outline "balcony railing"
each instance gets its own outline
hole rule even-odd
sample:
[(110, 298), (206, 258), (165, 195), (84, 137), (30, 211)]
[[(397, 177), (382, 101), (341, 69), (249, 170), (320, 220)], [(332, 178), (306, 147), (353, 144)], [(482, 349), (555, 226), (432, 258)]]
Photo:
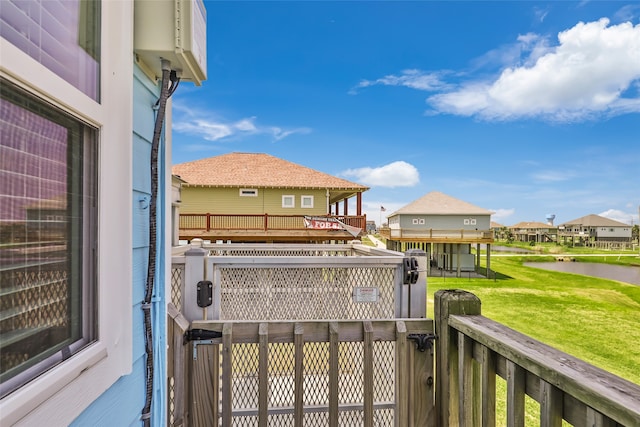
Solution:
[[(283, 215), (261, 214), (217, 214), (205, 213), (203, 214), (180, 214), (179, 225), (179, 230), (200, 230), (204, 231), (223, 230), (252, 230), (259, 231), (282, 230), (305, 230), (304, 215)], [(333, 218), (349, 226), (360, 228), (364, 230), (366, 225), (366, 216), (362, 215), (354, 216), (334, 216), (326, 215), (321, 218)]]
[(490, 230), (476, 230), (454, 229), (445, 230), (439, 229), (422, 229), (392, 228), (384, 227), (379, 230), (381, 236), (387, 239), (396, 240), (427, 239), (432, 241), (445, 242), (474, 241), (491, 243), (494, 238), (494, 233)]

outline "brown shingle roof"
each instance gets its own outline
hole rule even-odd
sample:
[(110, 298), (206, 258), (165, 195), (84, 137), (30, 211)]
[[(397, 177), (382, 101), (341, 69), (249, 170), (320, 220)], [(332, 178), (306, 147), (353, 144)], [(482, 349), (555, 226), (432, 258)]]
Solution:
[(391, 215), (400, 214), (415, 214), (438, 215), (448, 215), (452, 214), (457, 215), (489, 215), (493, 212), (447, 195), (441, 192), (433, 191), (414, 201), (395, 212)]
[(174, 165), (171, 172), (191, 185), (212, 186), (217, 187), (302, 188), (315, 188), (346, 189), (360, 191), (367, 191), (368, 187), (355, 183), (263, 153), (241, 153), (236, 152)]

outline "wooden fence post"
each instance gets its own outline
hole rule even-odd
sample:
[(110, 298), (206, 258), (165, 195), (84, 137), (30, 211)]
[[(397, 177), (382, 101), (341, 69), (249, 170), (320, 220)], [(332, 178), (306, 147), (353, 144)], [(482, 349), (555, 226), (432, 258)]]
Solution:
[(481, 315), (481, 302), (474, 294), (460, 290), (440, 290), (435, 293), (434, 312), (435, 328), (437, 337), (436, 350), (436, 392), (435, 399), (436, 403), (437, 425), (442, 426), (459, 425), (459, 411), (460, 405), (458, 367), (458, 339), (449, 328), (448, 321), (450, 315)]

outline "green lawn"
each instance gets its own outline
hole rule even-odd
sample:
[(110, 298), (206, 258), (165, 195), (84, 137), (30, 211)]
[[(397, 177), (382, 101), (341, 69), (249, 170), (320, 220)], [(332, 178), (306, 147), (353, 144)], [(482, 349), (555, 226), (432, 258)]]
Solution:
[(497, 280), (480, 279), (428, 277), (428, 316), (433, 317), (433, 294), (440, 289), (462, 289), (473, 293), (481, 299), (483, 315), (635, 383), (640, 384), (640, 297), (640, 287), (609, 280), (582, 276), (574, 274), (548, 271), (523, 266), (521, 257), (492, 257), (491, 266), (497, 274)]

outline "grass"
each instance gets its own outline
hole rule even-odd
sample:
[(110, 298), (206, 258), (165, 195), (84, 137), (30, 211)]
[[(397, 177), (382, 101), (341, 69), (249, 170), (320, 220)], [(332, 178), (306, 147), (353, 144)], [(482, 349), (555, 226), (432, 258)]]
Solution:
[(494, 257), (492, 261), (492, 270), (497, 272), (497, 280), (479, 279), (428, 277), (428, 316), (433, 317), (433, 294), (440, 289), (462, 289), (473, 293), (481, 299), (483, 315), (581, 359), (640, 385), (640, 345), (640, 329), (638, 323), (640, 312), (640, 287), (619, 282), (567, 273), (549, 271), (523, 266), (522, 261), (527, 257)]
[[(610, 280), (533, 268), (522, 265), (523, 261), (541, 261), (543, 257), (524, 257), (492, 257), (491, 267), (496, 273), (496, 280), (482, 279), (429, 277), (427, 281), (428, 289), (428, 317), (433, 317), (433, 299), (435, 292), (441, 289), (462, 289), (473, 293), (481, 299), (483, 315), (621, 377), (640, 385), (640, 329), (638, 323), (640, 312), (640, 287)], [(506, 382), (499, 378), (496, 382), (496, 425), (506, 426)], [(525, 403), (525, 427), (539, 426), (539, 404), (527, 396)], [(612, 262), (603, 257), (602, 262)], [(563, 421), (563, 426), (569, 425)]]

